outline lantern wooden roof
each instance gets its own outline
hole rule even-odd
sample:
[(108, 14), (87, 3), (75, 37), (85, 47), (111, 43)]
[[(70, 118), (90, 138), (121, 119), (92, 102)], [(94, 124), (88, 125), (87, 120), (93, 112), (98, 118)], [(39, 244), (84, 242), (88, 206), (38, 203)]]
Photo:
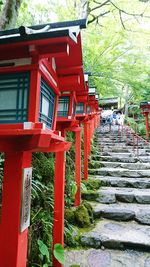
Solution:
[[(27, 58), (31, 56), (33, 49), (38, 54), (39, 58), (44, 58), (53, 56), (64, 56), (64, 55), (68, 56), (70, 47), (69, 46), (77, 43), (77, 40), (80, 29), (86, 27), (86, 20), (76, 20), (78, 21), (63, 22), (57, 23), (53, 23), (28, 27), (21, 26), (21, 28), (4, 31), (0, 31), (0, 60), (3, 60), (17, 58)], [(59, 63), (60, 67), (64, 67), (64, 63)], [(66, 67), (67, 65), (65, 61)]]
[(140, 103), (140, 108), (149, 107), (150, 109), (150, 102), (146, 101)]

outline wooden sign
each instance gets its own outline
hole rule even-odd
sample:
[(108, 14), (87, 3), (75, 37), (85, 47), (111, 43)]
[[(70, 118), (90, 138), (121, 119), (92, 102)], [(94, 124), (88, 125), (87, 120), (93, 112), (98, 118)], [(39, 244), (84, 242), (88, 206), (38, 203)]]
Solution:
[(31, 190), (32, 172), (32, 168), (24, 168), (23, 171), (23, 175), (22, 192), (22, 198), (21, 215), (21, 220), (20, 231), (22, 232), (27, 228), (29, 227), (30, 223), (30, 214), (31, 196)]

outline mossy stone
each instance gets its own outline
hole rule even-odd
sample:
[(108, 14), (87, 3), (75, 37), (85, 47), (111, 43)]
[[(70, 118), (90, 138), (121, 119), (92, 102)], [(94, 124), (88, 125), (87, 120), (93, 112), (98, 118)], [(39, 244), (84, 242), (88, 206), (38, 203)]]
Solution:
[(72, 264), (74, 265), (70, 265), (69, 267), (80, 267), (80, 265)]
[(82, 192), (82, 198), (88, 200), (94, 201), (99, 197), (99, 193), (96, 193), (98, 192), (91, 190), (86, 191)]
[(93, 208), (90, 203), (85, 200), (81, 203), (87, 208), (89, 215), (91, 224), (92, 223), (94, 222), (94, 215)]
[(84, 228), (82, 227), (86, 227), (90, 226), (90, 219), (89, 214), (87, 209), (84, 205), (80, 205), (75, 211), (75, 217), (76, 223), (78, 226)]
[(67, 208), (65, 211), (65, 218), (69, 223), (74, 224), (75, 220), (75, 212), (74, 214), (75, 210), (71, 208)]
[(97, 179), (88, 179), (86, 183), (85, 184), (87, 188), (87, 189), (94, 190), (98, 190), (99, 189), (101, 185), (101, 181)]
[(91, 162), (90, 160), (88, 164), (89, 168), (90, 168), (97, 169), (95, 168), (100, 168), (101, 167), (101, 163), (100, 162), (95, 160), (91, 160)]

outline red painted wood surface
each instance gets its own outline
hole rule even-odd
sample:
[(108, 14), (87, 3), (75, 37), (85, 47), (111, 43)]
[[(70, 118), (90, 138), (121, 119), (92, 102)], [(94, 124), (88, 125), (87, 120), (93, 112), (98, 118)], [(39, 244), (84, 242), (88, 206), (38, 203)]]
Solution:
[(30, 81), (30, 87), (29, 104), (28, 117), (28, 121), (37, 122), (38, 122), (39, 115), (40, 101), (40, 88), (41, 76), (38, 70), (35, 70), (31, 72)]
[[(57, 244), (58, 243), (62, 245), (63, 247), (64, 243), (64, 200), (65, 180), (65, 157), (64, 152), (58, 152), (56, 153), (55, 164), (55, 168), (54, 187), (54, 217), (53, 236), (53, 245)], [(62, 263), (61, 265), (53, 256), (53, 267), (63, 267)]]
[(26, 267), (27, 245), (27, 238), (28, 230), (25, 230), (22, 234), (20, 231), (20, 215), (22, 192), (22, 178), (23, 168), (30, 167), (31, 165), (31, 152), (13, 152), (5, 154), (4, 175), (3, 187), (2, 198), (2, 211), (0, 229), (0, 266), (5, 267)]
[(80, 130), (76, 132), (75, 133), (75, 180), (77, 187), (77, 192), (75, 196), (75, 206), (79, 206), (81, 201), (81, 127)]
[(90, 142), (88, 138), (89, 134), (88, 135), (89, 131), (89, 129), (88, 125), (89, 127), (89, 122), (85, 122), (84, 125), (84, 180), (87, 180), (88, 178), (88, 154), (89, 142)]
[(149, 123), (148, 114), (149, 113), (145, 114), (145, 118), (146, 130), (146, 136), (148, 139), (149, 135)]

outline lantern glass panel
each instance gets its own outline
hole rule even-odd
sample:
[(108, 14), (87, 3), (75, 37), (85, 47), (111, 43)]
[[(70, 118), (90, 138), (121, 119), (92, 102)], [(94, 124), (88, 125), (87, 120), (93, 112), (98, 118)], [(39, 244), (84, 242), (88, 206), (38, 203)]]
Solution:
[(41, 91), (40, 102), (40, 106), (39, 121), (45, 123), (47, 127), (51, 129), (53, 124), (54, 111), (55, 103), (55, 94), (48, 84), (42, 79), (41, 82)]
[(84, 103), (81, 102), (77, 104), (76, 109), (76, 114), (83, 114), (84, 112)]
[(90, 106), (88, 105), (86, 109), (86, 112), (89, 113), (90, 113)]
[(49, 103), (48, 99), (43, 96), (42, 99), (42, 114), (48, 117), (49, 111)]
[(144, 113), (145, 112), (149, 112), (149, 108), (145, 107), (147, 108), (143, 108)]
[(68, 117), (69, 109), (69, 107), (70, 97), (66, 96), (65, 97), (61, 97), (59, 98), (58, 109), (58, 117)]
[(30, 76), (29, 72), (24, 72), (22, 73), (2, 74), (0, 76), (0, 123), (18, 123), (22, 122), (27, 121), (28, 117), (28, 100), (29, 90), (30, 80)]
[(76, 103), (74, 101), (73, 106), (73, 108), (72, 113), (74, 117), (76, 113)]

